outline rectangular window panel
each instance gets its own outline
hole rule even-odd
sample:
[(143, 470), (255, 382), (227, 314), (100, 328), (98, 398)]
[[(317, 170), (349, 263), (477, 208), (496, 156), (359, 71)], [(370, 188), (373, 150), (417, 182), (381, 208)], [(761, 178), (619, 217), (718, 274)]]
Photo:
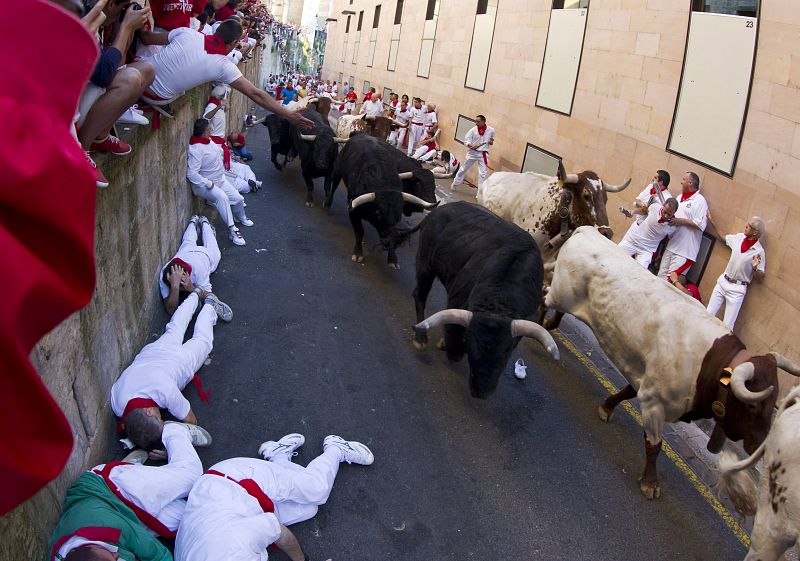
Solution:
[(483, 91), (485, 86), (488, 71), (496, 17), (498, 0), (478, 0), (477, 12), (475, 18), (469, 60), (465, 82), (465, 87)]
[(467, 133), (477, 122), (473, 119), (459, 114), (457, 122), (455, 134), (453, 139), (462, 144), (466, 144), (465, 137)]
[(350, 88), (355, 90), (355, 83), (354, 76), (350, 75), (352, 76), (349, 76), (349, 84)]
[(588, 8), (589, 4), (589, 0), (554, 0), (552, 8), (555, 9), (569, 9)]
[(376, 44), (378, 29), (374, 27), (371, 31), (370, 42), (368, 50), (368, 54), (367, 67), (372, 67), (373, 66)]
[(404, 0), (397, 0), (396, 9), (394, 19), (394, 24), (396, 25), (401, 23), (403, 8)]
[(428, 0), (428, 5), (423, 30), (423, 34), (417, 73), (419, 77), (427, 78), (429, 77), (437, 25), (439, 10), (439, 0)]
[(364, 81), (363, 86), (363, 92), (361, 92), (365, 94), (369, 91), (370, 87), (370, 82), (368, 81)]
[(692, 284), (699, 285), (701, 281), (715, 244), (716, 239), (708, 233), (703, 232), (699, 249), (695, 262), (686, 273), (687, 281)]
[(751, 17), (756, 17), (758, 12), (758, 0), (693, 0), (693, 11), (732, 15)]
[(538, 147), (528, 142), (525, 152), (521, 169), (521, 172), (532, 172), (549, 176), (556, 176), (561, 162), (561, 157)]
[(390, 96), (393, 92), (393, 90), (387, 87), (384, 87), (383, 91), (383, 95), (382, 97), (384, 105), (389, 105), (390, 101)]
[(377, 5), (375, 8), (373, 22), (373, 28), (378, 28), (379, 26), (380, 15), (381, 9), (381, 5)]
[(399, 50), (399, 41), (401, 28), (401, 24), (395, 24), (393, 26), (390, 45), (389, 57), (387, 65), (387, 70), (392, 71), (396, 70), (396, 63)]
[(584, 8), (570, 9), (551, 9), (545, 53), (536, 101), (537, 106), (567, 115), (571, 113), (584, 39), (588, 10)]
[(359, 12), (359, 15), (357, 27), (357, 31), (361, 31), (362, 27), (364, 10), (363, 12), (363, 10)]
[(683, 72), (668, 146), (668, 150), (689, 158), (729, 176), (733, 174), (744, 124), (752, 76), (758, 22), (756, 18), (699, 12), (691, 12)]
[(357, 31), (355, 35), (354, 44), (354, 48), (352, 57), (351, 61), (354, 65), (355, 64), (357, 60), (358, 53), (360, 42), (360, 31)]
[(338, 84), (342, 84), (343, 78), (343, 74), (344, 73), (340, 72), (338, 74)]

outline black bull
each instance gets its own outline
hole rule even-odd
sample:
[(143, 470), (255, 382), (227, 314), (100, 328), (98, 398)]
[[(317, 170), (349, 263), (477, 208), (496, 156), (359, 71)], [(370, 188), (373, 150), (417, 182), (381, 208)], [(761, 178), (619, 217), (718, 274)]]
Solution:
[(314, 206), (313, 189), (313, 179), (317, 177), (324, 177), (324, 188), (326, 193), (330, 191), (334, 167), (338, 152), (334, 131), (329, 125), (326, 117), (318, 112), (317, 108), (313, 106), (301, 111), (302, 115), (315, 123), (313, 129), (302, 131), (293, 126), (293, 135), (295, 150), (299, 154), (301, 162), (301, 172), (307, 188), (306, 199), (306, 205), (310, 207)]
[[(434, 210), (422, 221), (416, 264), (417, 283), (414, 293), (417, 321), (414, 345), (423, 349), (427, 341), (427, 329), (444, 324), (444, 347), (449, 359), (459, 361), (466, 352), (468, 357), (470, 390), (472, 397), (486, 398), (495, 391), (499, 378), (521, 336), (537, 339), (554, 359), (558, 359), (558, 347), (547, 331), (529, 319), (536, 317), (540, 306), (544, 273), (542, 261), (537, 245), (528, 233), (479, 206), (463, 202), (456, 202)], [(435, 277), (444, 285), (448, 298), (447, 308), (424, 321), (425, 304)]]
[[(433, 189), (420, 196), (405, 192), (403, 183), (406, 179), (399, 176), (397, 160), (384, 146), (388, 147), (385, 143), (365, 134), (353, 133), (336, 160), (330, 192), (326, 191), (325, 206), (331, 206), (334, 194), (340, 180), (344, 180), (348, 193), (349, 216), (355, 235), (355, 242), (352, 259), (357, 262), (363, 262), (363, 251), (362, 244), (364, 232), (362, 220), (366, 220), (378, 231), (383, 247), (387, 250), (389, 267), (399, 268), (395, 249), (407, 239), (417, 228), (398, 228), (404, 211), (419, 212), (426, 208), (434, 208), (437, 203)], [(414, 173), (409, 173), (408, 179), (413, 179)]]

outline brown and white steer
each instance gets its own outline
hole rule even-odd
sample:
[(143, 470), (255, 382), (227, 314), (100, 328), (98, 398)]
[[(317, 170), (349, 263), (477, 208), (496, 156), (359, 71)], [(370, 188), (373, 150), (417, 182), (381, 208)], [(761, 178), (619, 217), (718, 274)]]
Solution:
[[(738, 512), (745, 516), (755, 515), (750, 548), (744, 561), (776, 561), (791, 546), (797, 544), (800, 537), (800, 452), (797, 445), (800, 428), (800, 387), (796, 387), (787, 396), (779, 409), (767, 438), (753, 455), (741, 461), (737, 461), (735, 453), (726, 449), (720, 462), (720, 492), (730, 496)], [(753, 478), (747, 470), (763, 457), (764, 459), (758, 489)], [(800, 365), (779, 359), (779, 367), (800, 376)]]
[(613, 235), (606, 210), (607, 192), (620, 192), (630, 184), (630, 179), (619, 185), (607, 184), (592, 171), (585, 171), (578, 174), (565, 174), (563, 180), (556, 177), (529, 172), (522, 173), (498, 172), (491, 175), (478, 190), (477, 202), (502, 217), (512, 222), (532, 235), (543, 256), (546, 274), (551, 270), (559, 249), (575, 229), (581, 226), (595, 226), (610, 239)]
[(349, 139), (352, 132), (363, 132), (380, 140), (385, 141), (390, 132), (393, 125), (399, 125), (400, 123), (392, 119), (382, 115), (374, 116), (368, 116), (363, 114), (358, 116), (348, 115), (341, 115), (337, 121), (336, 134), (338, 143), (344, 143)]
[[(633, 260), (622, 250), (592, 227), (580, 227), (560, 249), (551, 285), (544, 304), (562, 313), (570, 313), (590, 326), (604, 351), (630, 384), (600, 405), (598, 411), (602, 420), (608, 421), (615, 407), (624, 400), (637, 397), (641, 408), (645, 435), (646, 464), (640, 480), (640, 490), (649, 499), (661, 496), (655, 462), (661, 449), (664, 423), (710, 418), (717, 422), (707, 448), (718, 453), (727, 438), (733, 441), (743, 440), (744, 449), (751, 453), (764, 441), (769, 430), (778, 387), (776, 355), (752, 356), (741, 342), (721, 321), (707, 313), (700, 303), (683, 295), (673, 286), (656, 277)], [(548, 329), (557, 325), (557, 321), (547, 323)]]

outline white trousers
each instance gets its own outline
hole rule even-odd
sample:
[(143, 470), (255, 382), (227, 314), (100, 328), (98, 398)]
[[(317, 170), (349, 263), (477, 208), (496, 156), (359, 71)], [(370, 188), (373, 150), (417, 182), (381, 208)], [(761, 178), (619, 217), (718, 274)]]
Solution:
[(416, 149), (418, 145), (425, 135), (425, 129), (424, 125), (417, 125), (411, 124), (409, 127), (409, 133), (407, 153), (408, 156), (411, 156)]
[(204, 186), (198, 186), (192, 183), (192, 190), (193, 194), (213, 203), (217, 210), (221, 219), (229, 228), (234, 226), (234, 213), (238, 219), (244, 216), (244, 198), (239, 192), (226, 178), (219, 182), (215, 182), (214, 186), (210, 189)]
[(687, 262), (691, 261), (668, 250), (665, 250), (663, 254), (657, 277), (667, 280), (670, 272), (678, 272), (678, 274), (685, 274), (691, 267), (691, 263), (687, 266)]
[[(172, 531), (176, 531), (179, 525), (186, 507), (186, 498), (195, 482), (203, 473), (202, 464), (191, 442), (188, 432), (181, 427), (173, 424), (165, 424), (161, 438), (168, 455), (168, 464), (158, 467), (139, 465), (135, 464), (115, 467), (110, 473), (109, 477), (127, 499), (155, 517)], [(102, 470), (103, 464), (93, 469)]]
[(737, 318), (747, 291), (747, 286), (729, 282), (722, 274), (718, 279), (709, 301), (707, 309), (710, 314), (716, 316), (723, 304), (725, 307), (723, 323), (733, 330)]
[(399, 128), (391, 132), (389, 138), (388, 142), (393, 145), (397, 147), (398, 149), (402, 149), (403, 142), (405, 141), (408, 132), (408, 128)]
[(468, 153), (466, 160), (460, 168), (456, 175), (452, 184), (452, 188), (462, 184), (465, 176), (470, 167), (474, 164), (477, 163), (479, 171), (479, 180), (478, 187), (480, 187), (486, 179), (488, 175), (488, 167), (481, 152), (478, 156)]
[(641, 265), (646, 269), (648, 268), (652, 260), (653, 252), (643, 249), (630, 242), (627, 238), (623, 238), (618, 245), (622, 249), (629, 255), (632, 257)]
[(424, 145), (418, 148), (414, 153), (412, 157), (420, 161), (431, 161), (437, 153), (437, 149), (430, 149)]
[(248, 181), (255, 181), (256, 177), (249, 165), (231, 160), (230, 164), (232, 177), (233, 181), (231, 181), (238, 191), (238, 192), (243, 194), (252, 191)]
[[(208, 256), (209, 264), (209, 275), (215, 272), (221, 260), (221, 255), (216, 236), (209, 223), (203, 221), (202, 226), (202, 239), (203, 245), (198, 245), (198, 241), (197, 230), (194, 223), (190, 223), (185, 230), (182, 239), (181, 245), (178, 251), (178, 255), (185, 250), (202, 253)], [(192, 283), (202, 288), (206, 285), (211, 285), (210, 280), (207, 276), (205, 279), (196, 279)]]

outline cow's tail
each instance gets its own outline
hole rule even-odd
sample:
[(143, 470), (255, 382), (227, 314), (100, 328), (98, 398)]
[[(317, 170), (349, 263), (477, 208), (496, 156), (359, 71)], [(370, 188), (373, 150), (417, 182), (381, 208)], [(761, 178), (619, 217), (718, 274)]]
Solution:
[(750, 457), (740, 460), (734, 451), (727, 447), (723, 453), (719, 463), (719, 481), (717, 485), (717, 490), (720, 495), (728, 495), (737, 512), (743, 516), (755, 516), (757, 505), (757, 485), (755, 476), (750, 468), (762, 457), (765, 449), (766, 439)]

